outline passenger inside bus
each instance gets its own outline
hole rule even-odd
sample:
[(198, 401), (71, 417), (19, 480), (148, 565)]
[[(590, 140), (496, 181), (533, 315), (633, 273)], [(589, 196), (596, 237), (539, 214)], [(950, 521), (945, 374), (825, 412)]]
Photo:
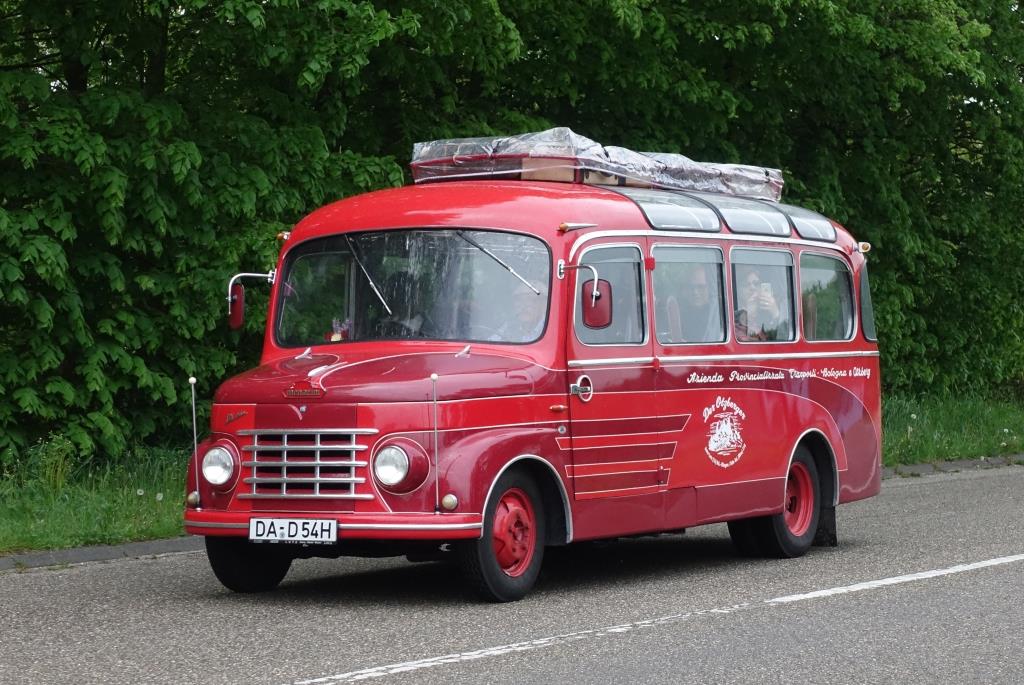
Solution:
[(683, 342), (712, 342), (722, 340), (721, 310), (718, 304), (718, 292), (712, 288), (709, 265), (701, 264), (687, 265), (687, 271), (684, 277), (682, 301), (679, 306), (680, 319), (679, 324)]
[(518, 284), (513, 290), (511, 302), (511, 313), (505, 319), (491, 339), (517, 343), (531, 342), (539, 338), (544, 328), (547, 298), (546, 294), (547, 288), (545, 284), (538, 282), (531, 282), (529, 287), (524, 283)]
[(755, 341), (776, 340), (780, 323), (780, 309), (773, 292), (772, 282), (762, 279), (758, 268), (746, 265), (736, 265), (736, 330), (737, 338), (742, 341)]

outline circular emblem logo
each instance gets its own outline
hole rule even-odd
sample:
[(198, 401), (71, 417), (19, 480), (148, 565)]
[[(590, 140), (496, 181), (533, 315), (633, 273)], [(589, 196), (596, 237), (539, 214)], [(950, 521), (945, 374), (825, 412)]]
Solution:
[(738, 462), (746, 448), (742, 433), (745, 414), (739, 406), (729, 398), (719, 396), (712, 405), (705, 408), (703, 412), (704, 423), (707, 429), (707, 441), (705, 452), (709, 459), (717, 466), (727, 468)]

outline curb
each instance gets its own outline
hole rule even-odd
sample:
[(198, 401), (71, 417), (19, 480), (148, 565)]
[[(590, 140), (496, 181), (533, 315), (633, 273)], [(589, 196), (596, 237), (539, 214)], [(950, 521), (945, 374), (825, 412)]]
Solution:
[(906, 464), (900, 464), (893, 467), (883, 467), (882, 474), (882, 479), (888, 479), (896, 477), (917, 477), (937, 474), (986, 469), (1018, 465), (1024, 465), (1024, 454), (1001, 457), (984, 457), (976, 459), (965, 459), (928, 463)]
[(0, 571), (17, 570), (42, 567), (59, 566), (89, 562), (115, 560), (125, 558), (133, 558), (174, 553), (195, 552), (203, 549), (204, 542), (202, 537), (194, 536), (186, 536), (176, 538), (112, 545), (89, 546), (69, 549), (24, 553), (0, 557)]
[[(184, 536), (175, 538), (113, 545), (90, 546), (60, 550), (25, 553), (0, 557), (0, 572), (4, 571), (75, 564), (178, 553), (197, 552), (205, 548), (202, 536)], [(1024, 454), (998, 457), (883, 467), (883, 480), (898, 477), (914, 477), (971, 470), (987, 469), (1015, 465), (1024, 465)]]

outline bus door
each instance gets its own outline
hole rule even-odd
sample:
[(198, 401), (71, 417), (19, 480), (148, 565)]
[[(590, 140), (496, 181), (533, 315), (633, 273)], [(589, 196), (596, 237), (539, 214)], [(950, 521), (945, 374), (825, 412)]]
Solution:
[(666, 528), (683, 528), (694, 524), (697, 514), (696, 485), (709, 467), (706, 456), (710, 421), (717, 420), (707, 408), (714, 407), (722, 393), (723, 368), (715, 358), (722, 356), (729, 334), (727, 323), (727, 301), (723, 250), (711, 241), (687, 242), (664, 240), (654, 242), (651, 254), (655, 264), (651, 279), (654, 355), (660, 361), (655, 390), (664, 440), (671, 442), (668, 491), (666, 495)]
[(572, 298), (567, 336), (570, 430), (572, 457), (571, 475), (576, 503), (575, 535), (576, 539), (657, 530), (662, 528), (665, 486), (667, 481), (665, 445), (659, 443), (658, 411), (653, 400), (656, 371), (648, 322), (649, 301), (645, 263), (646, 241), (599, 243), (581, 250), (566, 272)]

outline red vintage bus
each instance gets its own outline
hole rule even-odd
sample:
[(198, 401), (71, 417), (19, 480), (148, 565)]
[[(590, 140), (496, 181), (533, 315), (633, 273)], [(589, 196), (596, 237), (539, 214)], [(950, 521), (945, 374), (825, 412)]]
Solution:
[[(272, 589), (283, 579), (294, 557), (448, 553), (483, 597), (499, 601), (519, 599), (535, 584), (546, 546), (725, 522), (740, 554), (795, 558), (816, 544), (836, 544), (835, 507), (879, 492), (881, 447), (879, 363), (865, 260), (869, 247), (818, 213), (777, 202), (782, 177), (772, 170), (695, 163), (597, 146), (584, 138), (447, 141), (416, 149), (415, 185), (347, 198), (313, 212), (286, 234), (275, 271), (263, 275), (273, 288), (260, 366), (223, 383), (214, 397), (210, 430), (189, 464), (185, 518), (187, 532), (204, 536), (212, 570), (225, 586), (241, 593)], [(228, 295), (234, 325), (240, 324), (244, 293), (233, 278)]]

